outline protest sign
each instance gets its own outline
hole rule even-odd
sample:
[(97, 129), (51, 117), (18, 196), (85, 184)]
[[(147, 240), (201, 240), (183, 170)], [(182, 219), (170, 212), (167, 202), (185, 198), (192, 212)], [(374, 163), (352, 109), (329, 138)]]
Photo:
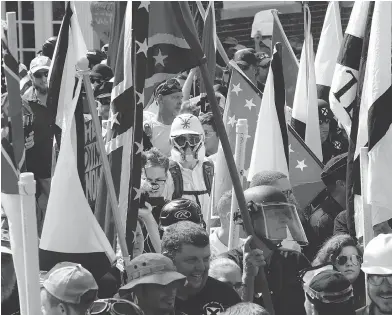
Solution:
[(91, 115), (85, 115), (85, 145), (84, 149), (85, 165), (85, 194), (89, 204), (92, 209), (94, 209), (96, 200), (97, 194), (98, 183), (101, 172), (101, 167), (102, 163), (100, 157), (99, 150), (97, 144), (97, 140), (96, 133), (94, 129), (91, 117), (87, 117)]
[(90, 7), (92, 18), (91, 24), (94, 30), (98, 35), (101, 41), (105, 43), (109, 42), (110, 29), (114, 13), (114, 1), (92, 1)]

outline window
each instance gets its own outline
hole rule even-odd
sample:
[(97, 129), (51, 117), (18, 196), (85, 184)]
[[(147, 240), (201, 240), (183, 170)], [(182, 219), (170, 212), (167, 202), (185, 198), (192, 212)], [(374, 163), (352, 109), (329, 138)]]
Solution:
[(53, 36), (57, 36), (60, 30), (61, 25), (63, 17), (65, 13), (65, 2), (63, 1), (53, 1), (52, 4), (52, 24)]

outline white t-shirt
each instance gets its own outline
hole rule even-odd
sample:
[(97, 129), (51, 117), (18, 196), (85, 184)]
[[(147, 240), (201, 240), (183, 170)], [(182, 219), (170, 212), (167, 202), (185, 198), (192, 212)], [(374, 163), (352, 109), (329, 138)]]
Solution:
[[(183, 179), (183, 191), (202, 191), (206, 190), (205, 181), (204, 183), (203, 166), (202, 168), (203, 162), (199, 161), (193, 170), (184, 168), (182, 166), (180, 163), (178, 163), (180, 167)], [(210, 201), (210, 197), (208, 193), (203, 194), (198, 196), (204, 220), (207, 221)], [(164, 195), (165, 199), (170, 200), (172, 199), (172, 195), (174, 192), (174, 185), (172, 177), (169, 171), (168, 178)], [(188, 199), (192, 200), (196, 202), (196, 197), (193, 195), (187, 195), (184, 193), (182, 197)]]
[[(171, 125), (166, 125), (161, 123), (156, 120), (156, 117), (152, 117), (148, 117), (143, 123), (143, 128), (147, 135), (151, 134), (150, 140), (153, 146), (159, 149), (162, 153), (168, 157), (170, 156), (171, 146), (169, 141), (170, 137)], [(150, 127), (151, 131), (146, 130)]]

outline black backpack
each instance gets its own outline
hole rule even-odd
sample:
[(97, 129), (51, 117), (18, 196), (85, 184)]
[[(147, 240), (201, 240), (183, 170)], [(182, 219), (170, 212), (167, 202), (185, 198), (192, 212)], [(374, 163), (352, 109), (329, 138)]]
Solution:
[(173, 179), (174, 191), (172, 196), (172, 200), (177, 199), (182, 197), (184, 193), (188, 195), (194, 195), (199, 203), (197, 196), (200, 195), (207, 194), (205, 193), (211, 194), (211, 190), (214, 173), (214, 166), (213, 162), (209, 161), (204, 161), (202, 166), (203, 170), (203, 174), (206, 190), (202, 191), (184, 191), (183, 184), (183, 179), (180, 167), (178, 163), (172, 160), (170, 160), (169, 166), (169, 170)]

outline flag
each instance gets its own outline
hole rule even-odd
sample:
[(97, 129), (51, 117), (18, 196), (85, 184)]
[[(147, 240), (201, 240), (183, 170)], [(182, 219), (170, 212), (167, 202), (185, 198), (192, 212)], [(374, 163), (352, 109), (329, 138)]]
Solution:
[(77, 142), (76, 123), (74, 115), (79, 97), (82, 81), (79, 80), (75, 89), (76, 66), (79, 59), (86, 56), (87, 51), (78, 22), (73, 3), (68, 2), (56, 46), (49, 76), (49, 92), (53, 113), (57, 107), (56, 121), (62, 130), (62, 143), (55, 171), (51, 184), (51, 191), (48, 202), (40, 243), (40, 269), (48, 271), (59, 262), (66, 261), (80, 263), (93, 274), (97, 281), (107, 272), (114, 261), (115, 255), (106, 237), (95, 218), (86, 199), (78, 173), (77, 160)]
[[(152, 2), (150, 6), (150, 21), (148, 34), (148, 38), (143, 42), (137, 42), (138, 51), (145, 53), (148, 61), (147, 64), (144, 97), (145, 105), (149, 104), (153, 95), (155, 88), (162, 82), (177, 75), (178, 73), (198, 66), (199, 62), (189, 45), (184, 37), (183, 30), (179, 25), (174, 8), (178, 3), (175, 1), (160, 1), (158, 2)], [(188, 3), (184, 3), (189, 8)]]
[(305, 141), (307, 145), (317, 157), (319, 160), (323, 160), (319, 124), (318, 110), (317, 91), (314, 63), (313, 40), (310, 31), (310, 12), (307, 6), (306, 6), (308, 14), (308, 21), (305, 22), (305, 27), (307, 30), (305, 34), (305, 39), (301, 55), (300, 64), (294, 98), (291, 124), (297, 132)]
[[(367, 111), (367, 136), (369, 161), (367, 186), (361, 189), (366, 190), (368, 198), (367, 201), (371, 206), (373, 226), (392, 218), (392, 169), (390, 165), (390, 160), (392, 156), (392, 97), (391, 74), (391, 34), (392, 30), (391, 17), (392, 7), (391, 2), (375, 2), (372, 20), (364, 82), (364, 86), (362, 92), (361, 111)], [(359, 228), (356, 235), (363, 233)], [(366, 140), (359, 139), (363, 144)], [(361, 143), (357, 142), (357, 147)]]
[(355, 1), (350, 18), (340, 49), (332, 80), (329, 96), (329, 101), (331, 109), (338, 121), (344, 128), (349, 136), (350, 135), (351, 125), (352, 110), (355, 105), (355, 101), (359, 70), (363, 41), (370, 2), (368, 1)]
[(32, 82), (30, 77), (28, 73), (27, 67), (23, 64), (19, 64), (19, 69), (20, 87), (20, 94), (23, 96), (27, 89), (28, 89), (32, 86)]
[(255, 137), (253, 145), (248, 146), (252, 150), (248, 176), (250, 182), (254, 175), (262, 171), (278, 171), (289, 177), (288, 162), (288, 143), (287, 128), (284, 113), (285, 102), (284, 91), (284, 81), (283, 76), (282, 61), (275, 45), (272, 60), (265, 86), (264, 93), (262, 98), (255, 131), (254, 133)]
[(124, 19), (124, 15), (126, 10), (127, 1), (115, 1), (114, 4), (114, 11), (112, 19), (110, 28), (111, 32), (110, 33), (107, 63), (107, 65), (113, 69), (114, 71), (116, 63), (117, 53), (119, 47), (121, 31)]
[[(247, 178), (247, 173), (249, 169), (252, 154), (252, 150), (255, 139), (257, 123), (257, 116), (260, 110), (262, 94), (252, 83), (233, 61), (231, 61), (232, 71), (223, 118), (223, 120), (233, 155), (235, 151), (236, 133), (236, 124), (239, 119), (247, 119), (248, 125), (248, 135), (245, 148), (245, 157), (244, 162), (245, 178)], [(214, 196), (218, 202), (224, 192), (231, 190), (232, 184), (223, 150), (220, 145), (216, 157), (215, 186)]]
[(326, 13), (315, 59), (315, 69), (318, 98), (324, 100), (329, 103), (329, 94), (335, 67), (343, 37), (342, 32), (341, 19), (340, 15), (339, 2), (330, 0)]
[[(206, 56), (207, 60), (207, 64), (209, 72), (209, 77), (213, 83), (215, 79), (216, 59), (216, 29), (215, 14), (214, 1), (210, 1), (208, 6), (206, 10), (206, 15), (205, 15), (203, 32), (202, 39), (202, 49)], [(203, 82), (200, 86), (200, 93), (207, 93)]]
[(274, 19), (273, 25), (272, 46), (273, 48), (279, 41), (282, 45), (282, 59), (284, 79), (285, 85), (286, 105), (291, 108), (293, 107), (294, 98), (299, 65), (298, 61), (286, 36), (276, 11), (272, 11)]
[[(362, 8), (357, 8), (354, 12), (355, 4), (349, 21), (358, 17), (362, 20), (354, 20), (352, 24), (359, 25), (363, 25), (364, 29), (363, 36), (361, 40), (361, 47), (358, 48), (360, 51), (358, 76), (355, 94), (351, 104), (350, 116), (351, 122), (349, 137), (349, 145), (347, 161), (346, 196), (347, 220), (347, 225), (349, 233), (353, 238), (362, 236), (362, 225), (358, 223), (361, 221), (361, 216), (363, 212), (362, 206), (361, 187), (361, 177), (359, 151), (361, 147), (367, 146), (368, 135), (367, 124), (367, 118), (368, 110), (361, 106), (364, 100), (361, 95), (367, 95), (362, 91), (368, 87), (364, 84), (366, 64), (369, 43), (371, 18), (374, 7), (374, 2), (371, 2), (366, 8), (366, 15), (359, 15), (357, 11)], [(361, 119), (365, 119), (362, 123)]]

